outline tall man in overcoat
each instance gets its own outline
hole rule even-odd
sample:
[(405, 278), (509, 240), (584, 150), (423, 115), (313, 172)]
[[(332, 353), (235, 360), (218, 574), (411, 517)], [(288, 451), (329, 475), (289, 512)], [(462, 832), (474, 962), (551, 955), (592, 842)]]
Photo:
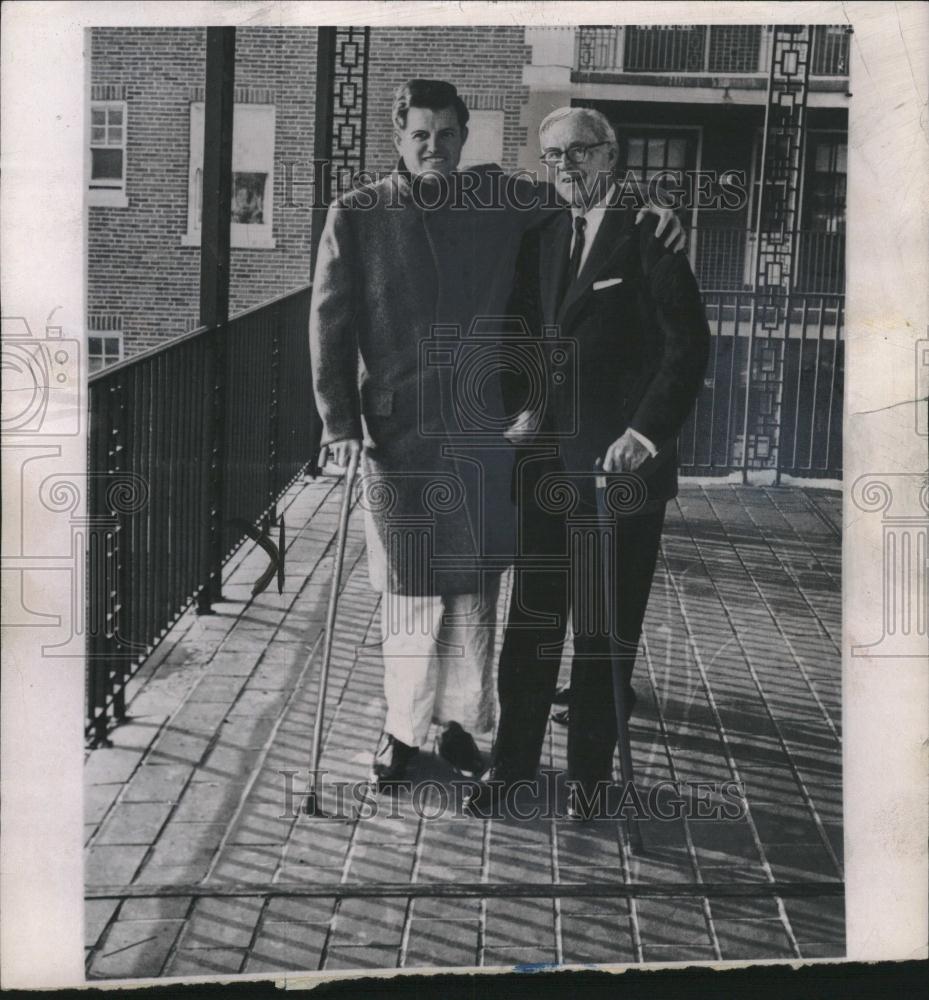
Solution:
[(432, 721), (444, 727), (438, 751), (464, 774), (480, 773), (483, 764), (472, 735), (491, 732), (494, 712), (493, 671), (495, 612), (500, 573), (512, 561), (514, 534), (512, 495), (513, 448), (503, 434), (515, 414), (507, 414), (496, 369), (498, 341), (476, 318), (502, 316), (511, 293), (521, 237), (547, 211), (536, 186), (500, 188), (501, 171), (492, 165), (456, 171), (467, 136), (468, 111), (451, 83), (414, 79), (397, 91), (392, 114), (400, 163), (388, 177), (343, 196), (331, 206), (319, 248), (311, 306), (310, 341), (316, 403), (323, 422), (323, 441), (341, 465), (351, 453), (363, 450), (363, 499), (371, 584), (383, 594), (381, 630), (387, 709), (384, 739), (374, 759), (373, 778), (383, 788), (403, 778), (409, 760), (425, 740)]
[[(552, 171), (555, 185), (570, 206), (525, 236), (517, 267), (516, 290), (510, 307), (536, 331), (556, 329), (563, 352), (575, 351), (572, 371), (550, 365), (545, 406), (521, 415), (513, 436), (522, 446), (518, 477), (519, 537), (514, 585), (499, 671), (500, 719), (490, 780), (474, 791), (468, 805), (479, 816), (507, 801), (501, 794), (535, 777), (570, 611), (574, 642), (568, 718), (569, 814), (583, 818), (594, 813), (610, 780), (617, 735), (610, 661), (609, 631), (602, 628), (599, 600), (607, 601), (607, 619), (621, 650), (629, 706), (636, 699), (629, 684), (658, 553), (666, 503), (677, 493), (676, 438), (698, 394), (708, 360), (709, 333), (698, 288), (685, 256), (667, 251), (653, 236), (654, 220), (648, 216), (637, 228), (634, 208), (623, 207), (623, 192), (614, 180), (618, 145), (611, 125), (601, 113), (589, 109), (567, 108), (552, 112), (539, 127), (543, 161)], [(614, 570), (611, 592), (604, 594), (601, 575), (594, 565), (581, 564), (583, 527), (597, 522), (596, 485), (603, 473), (620, 474), (609, 520)]]

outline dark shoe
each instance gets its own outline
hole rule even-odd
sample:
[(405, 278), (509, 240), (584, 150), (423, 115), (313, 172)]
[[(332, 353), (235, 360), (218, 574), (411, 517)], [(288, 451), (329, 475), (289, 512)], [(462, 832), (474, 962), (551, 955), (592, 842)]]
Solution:
[(460, 774), (467, 777), (476, 777), (482, 774), (485, 769), (484, 760), (472, 736), (468, 733), (456, 722), (450, 722), (438, 740), (438, 754)]
[(582, 822), (608, 817), (608, 804), (607, 799), (611, 782), (605, 779), (599, 782), (593, 781), (571, 781), (567, 805), (567, 817), (572, 820)]
[(418, 748), (409, 746), (389, 734), (385, 734), (384, 738), (375, 755), (372, 767), (372, 774), (371, 779), (379, 791), (384, 790), (402, 781), (405, 777), (407, 767), (410, 761), (418, 752)]
[[(628, 721), (633, 713), (638, 700), (634, 689), (631, 685), (627, 687), (626, 696), (626, 721)], [(569, 723), (569, 709), (566, 707), (551, 711), (551, 720), (559, 724), (567, 726)], [(558, 703), (553, 701), (554, 704)]]

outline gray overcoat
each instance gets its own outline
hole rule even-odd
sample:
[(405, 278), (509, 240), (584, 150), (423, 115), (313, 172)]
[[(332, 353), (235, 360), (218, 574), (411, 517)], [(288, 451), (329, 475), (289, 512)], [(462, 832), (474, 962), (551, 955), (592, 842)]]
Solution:
[[(375, 589), (410, 595), (478, 592), (481, 572), (501, 571), (513, 558), (514, 514), (511, 491), (513, 452), (501, 433), (515, 414), (506, 414), (499, 384), (500, 324), (512, 287), (515, 263), (523, 233), (539, 219), (543, 209), (523, 210), (511, 198), (493, 198), (493, 188), (503, 176), (497, 167), (478, 167), (453, 177), (452, 189), (441, 201), (407, 174), (402, 163), (389, 177), (346, 194), (330, 206), (317, 257), (310, 313), (310, 343), (316, 404), (323, 422), (322, 444), (348, 438), (363, 439), (363, 496), (371, 583)], [(454, 188), (465, 178), (470, 195), (464, 199)]]

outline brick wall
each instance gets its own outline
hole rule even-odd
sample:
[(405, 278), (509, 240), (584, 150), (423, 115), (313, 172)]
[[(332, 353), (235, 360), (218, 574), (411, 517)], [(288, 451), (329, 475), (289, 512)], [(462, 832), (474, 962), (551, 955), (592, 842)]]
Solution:
[[(92, 31), (92, 86), (124, 87), (127, 104), (127, 208), (90, 207), (88, 231), (88, 313), (122, 315), (127, 355), (184, 333), (196, 319), (199, 307), (199, 248), (180, 245), (187, 226), (190, 101), (205, 81), (205, 28), (102, 28)], [(236, 88), (271, 90), (276, 108), (276, 160), (311, 158), (315, 104), (316, 28), (240, 28), (237, 32)], [(309, 281), (310, 264), (310, 201), (301, 207), (283, 208), (283, 176), (278, 168), (274, 178), (274, 249), (232, 249), (231, 308), (234, 313)]]
[[(127, 208), (93, 206), (89, 210), (89, 314), (122, 316), (127, 356), (186, 332), (197, 323), (200, 249), (180, 244), (187, 229), (190, 101), (201, 100), (205, 76), (205, 28), (102, 28), (92, 31), (91, 68), (95, 97), (127, 100)], [(315, 106), (316, 28), (239, 28), (236, 40), (236, 99), (271, 100), (276, 106), (276, 133), (273, 228), (276, 249), (232, 248), (230, 308), (233, 314), (303, 284), (310, 279), (311, 201), (308, 164), (312, 161)], [(522, 27), (467, 27), (447, 28), (376, 28), (371, 30), (365, 165), (372, 170), (390, 170), (395, 162), (390, 111), (394, 87), (413, 74), (452, 80), (471, 107), (504, 110), (503, 166), (514, 170), (526, 130), (520, 127), (520, 111), (529, 93), (522, 83), (523, 66), (530, 56)], [(285, 208), (283, 161), (294, 161), (294, 206)]]

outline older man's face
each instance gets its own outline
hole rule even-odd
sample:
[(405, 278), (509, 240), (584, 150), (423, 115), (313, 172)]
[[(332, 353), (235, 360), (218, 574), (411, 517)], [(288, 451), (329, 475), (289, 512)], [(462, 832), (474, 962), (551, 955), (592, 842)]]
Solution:
[(568, 118), (556, 122), (549, 126), (541, 136), (542, 152), (561, 151), (563, 155), (556, 163), (547, 165), (558, 193), (571, 205), (586, 208), (600, 200), (607, 191), (616, 163), (616, 148), (612, 143), (602, 143), (583, 120)]
[(427, 108), (413, 107), (408, 109), (405, 128), (395, 132), (395, 145), (411, 174), (427, 177), (431, 174), (449, 175), (457, 166), (461, 157), (462, 148), (467, 137), (467, 129), (460, 126), (455, 110), (451, 107), (435, 111)]

